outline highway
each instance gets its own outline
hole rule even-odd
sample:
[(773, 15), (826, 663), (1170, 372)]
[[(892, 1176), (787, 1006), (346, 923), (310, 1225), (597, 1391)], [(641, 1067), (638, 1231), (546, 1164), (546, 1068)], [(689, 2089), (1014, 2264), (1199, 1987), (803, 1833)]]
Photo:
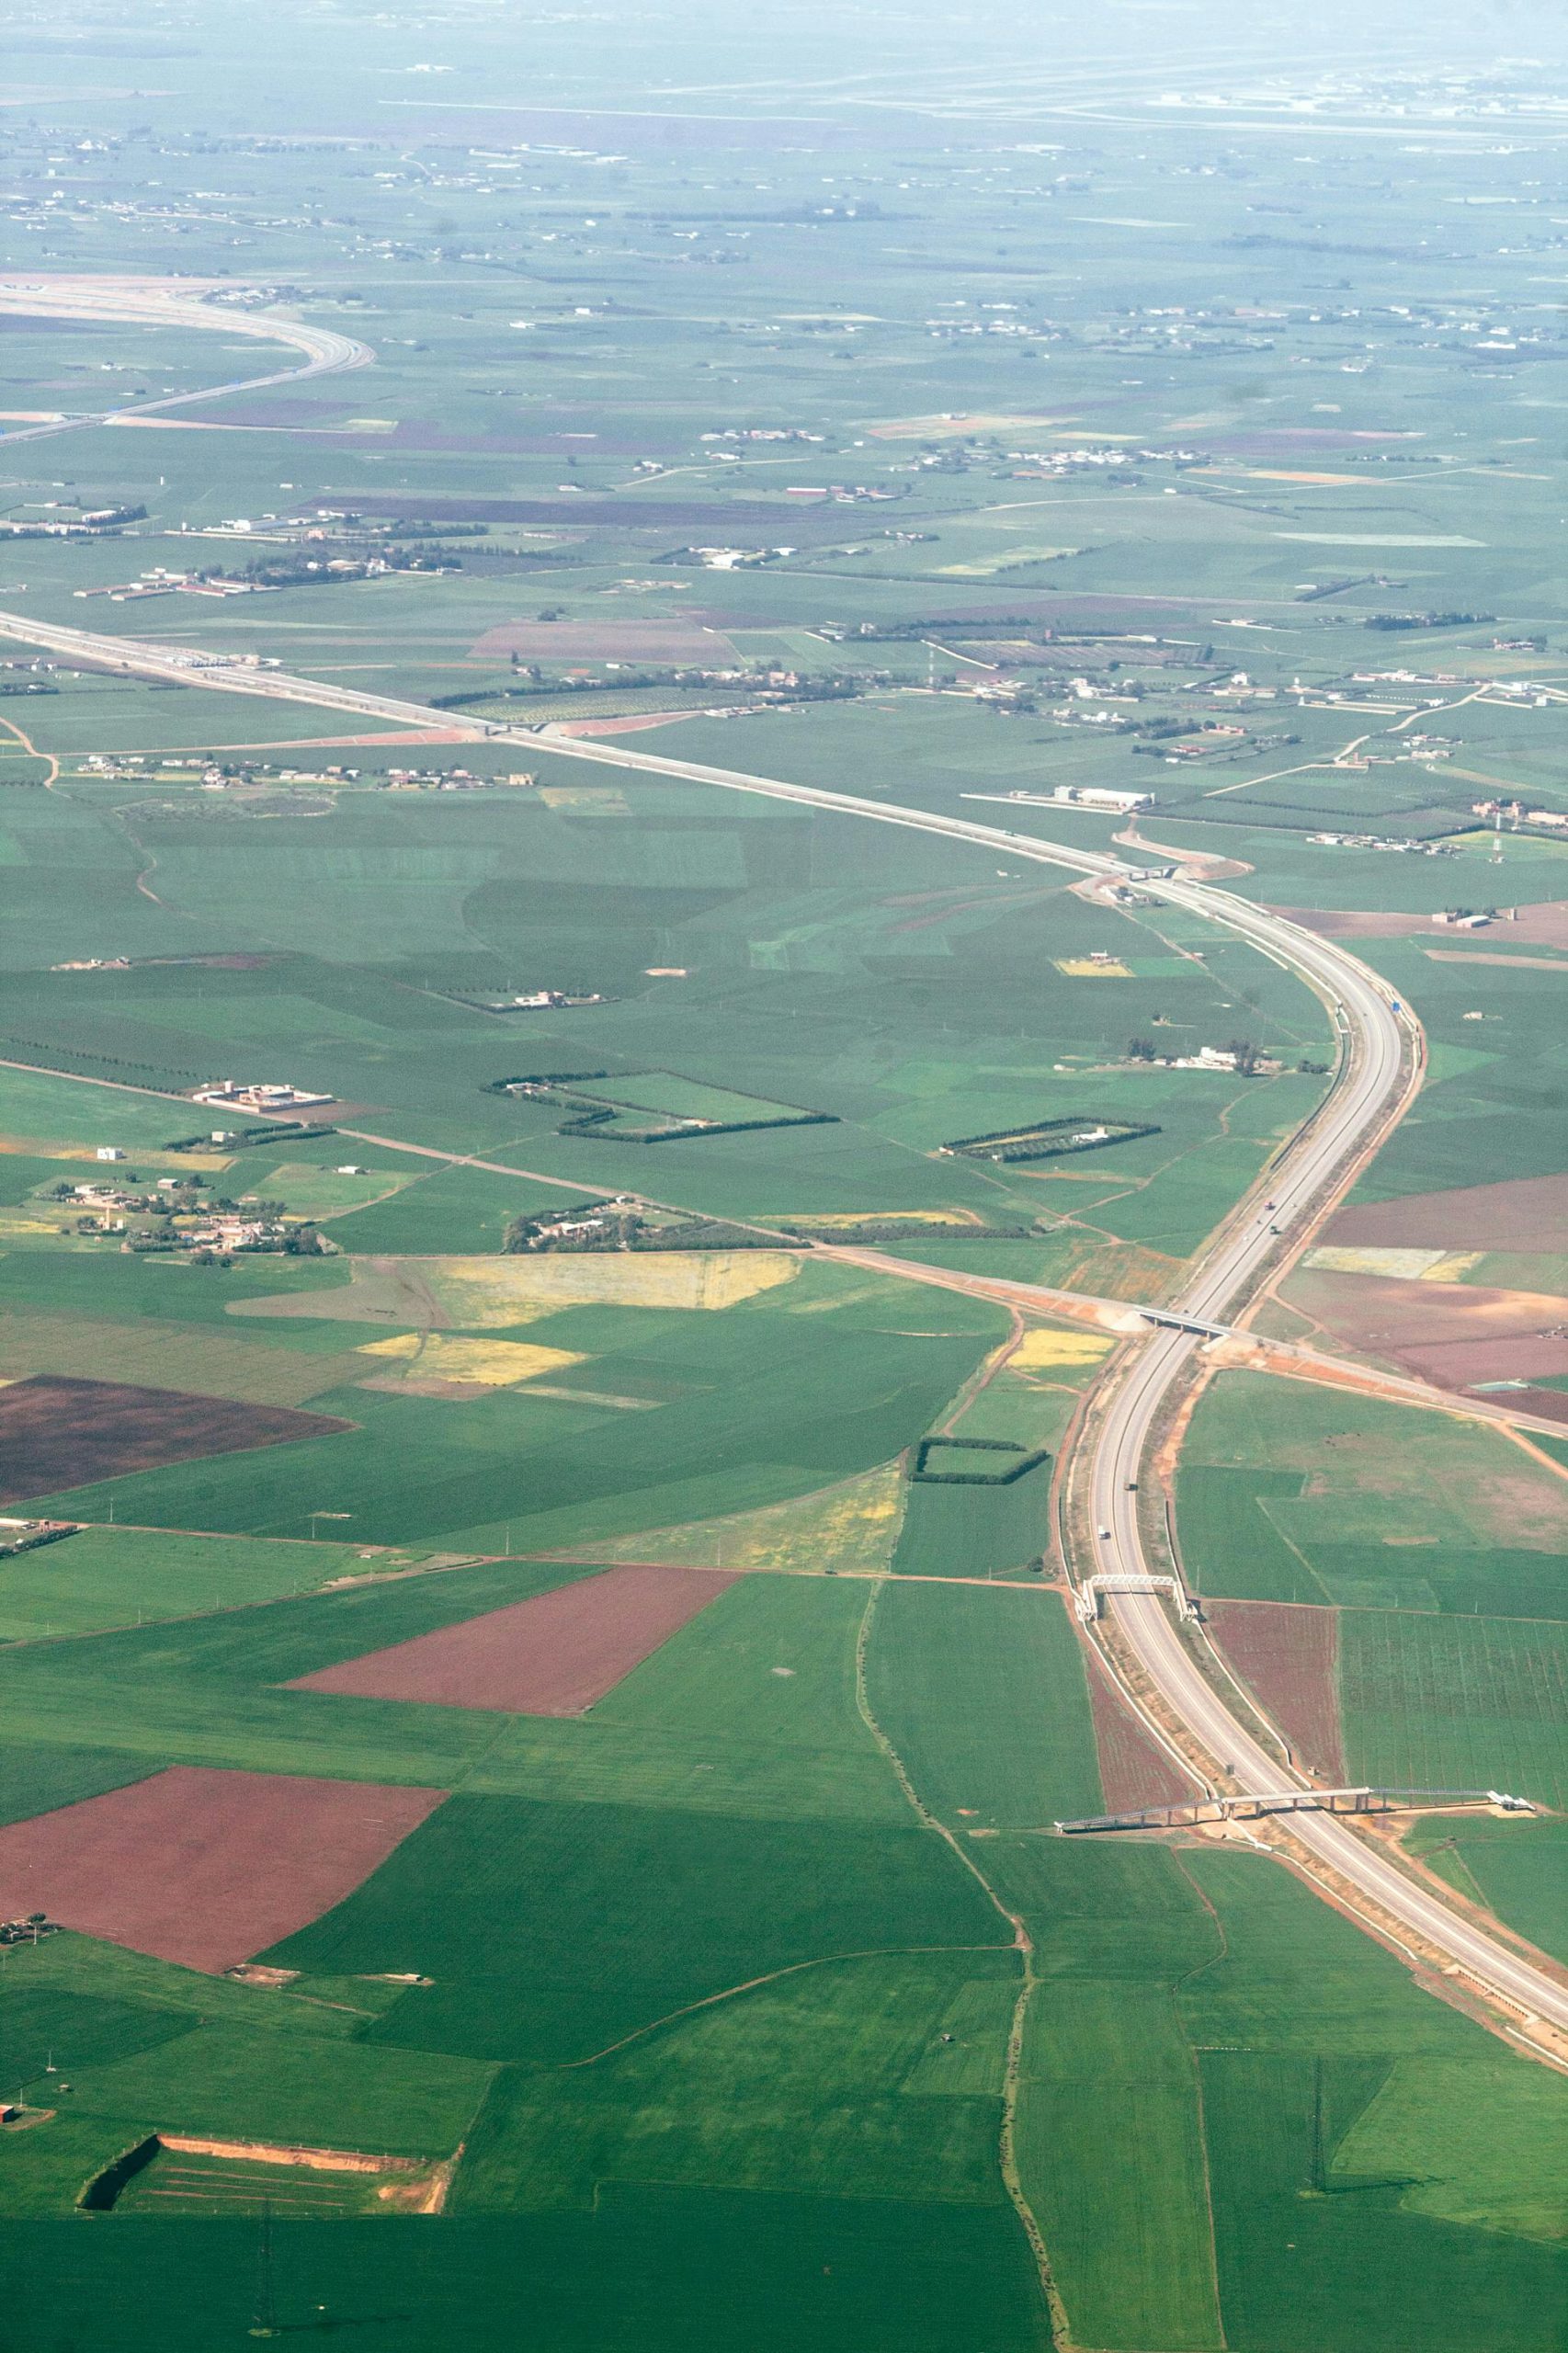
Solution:
[[(1358, 1154), (1379, 1140), (1403, 1109), (1421, 1051), (1419, 1027), (1379, 975), (1345, 949), (1216, 886), (1175, 876), (1138, 887), (1225, 926), (1297, 974), (1330, 1005), (1342, 1040), (1339, 1071), (1324, 1102), (1268, 1173), (1269, 1207), (1253, 1198), (1219, 1230), (1176, 1307), (1214, 1324), (1232, 1322), (1264, 1269), (1335, 1195)], [(1278, 1834), (1453, 1968), (1524, 2014), (1568, 2032), (1568, 1988), (1448, 1905), (1341, 1818), (1305, 1813), (1275, 1824)], [(1089, 1420), (1082, 1466), (1093, 1524), (1095, 1571), (1149, 1574), (1135, 1490), (1161, 1410), (1187, 1373), (1199, 1336), (1159, 1327), (1145, 1340), (1129, 1340), (1110, 1375), (1104, 1411)], [(1123, 880), (1127, 862), (1105, 854), (952, 816), (582, 739), (551, 737), (491, 722), (467, 722), (465, 733), (506, 738), (557, 756), (753, 794), (937, 835), (1005, 857)], [(1248, 1733), (1197, 1665), (1164, 1604), (1154, 1596), (1106, 1596), (1118, 1629), (1195, 1747), (1239, 1788), (1264, 1790), (1281, 1787), (1281, 1766)], [(0, 635), (143, 675), (341, 710), (422, 727), (453, 725), (453, 714), (424, 705), (225, 662), (192, 669), (190, 654), (0, 612)]]
[[(85, 427), (137, 423), (185, 406), (372, 364), (374, 352), (355, 338), (267, 312), (196, 300), (199, 281), (88, 278), (42, 273), (0, 277), (0, 313), (227, 332), (233, 335), (291, 346), (304, 354), (303, 363), (194, 390), (118, 404), (94, 413), (74, 414), (0, 431), (0, 449)], [(232, 295), (234, 288), (223, 280), (206, 282)]]

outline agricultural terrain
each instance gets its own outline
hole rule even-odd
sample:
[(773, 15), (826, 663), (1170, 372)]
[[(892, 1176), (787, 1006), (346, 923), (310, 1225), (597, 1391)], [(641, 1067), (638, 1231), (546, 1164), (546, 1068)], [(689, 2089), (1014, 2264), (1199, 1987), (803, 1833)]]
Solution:
[[(1330, 7), (1310, 28), (1192, 0), (1085, 18), (790, 6), (761, 21), (690, 9), (160, 12), (107, 0), (81, 22), (14, 26), (0, 297), (0, 2309), (17, 2345), (201, 2353), (317, 2330), (390, 2353), (1562, 2353), (1568, 2279), (1564, 2053), (1244, 1821), (1065, 1836), (1060, 1824), (1190, 1803), (1233, 1771), (1168, 1720), (1074, 1584), (1108, 1538), (1070, 1478), (1152, 1325), (1244, 1231), (1262, 1269), (1117, 1494), (1197, 1604), (1186, 1653), (1303, 1786), (1395, 1794), (1362, 1835), (1465, 1921), (1568, 1984), (1568, 824), (1560, 200), (1568, 47), (1556, 22)], [(1293, 1224), (1273, 1195), (1357, 1078), (1345, 1005), (1184, 884), (1233, 892), (1355, 954), (1407, 1027), (1397, 1116)], [(857, 799), (862, 813), (579, 756), (597, 745)]]

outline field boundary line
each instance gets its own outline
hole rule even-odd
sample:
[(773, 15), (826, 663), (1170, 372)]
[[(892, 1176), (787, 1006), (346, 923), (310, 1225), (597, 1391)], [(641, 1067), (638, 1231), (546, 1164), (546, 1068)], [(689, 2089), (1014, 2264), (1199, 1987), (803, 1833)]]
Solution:
[(872, 1584), (857, 1637), (855, 1662), (856, 1699), (861, 1718), (885, 1758), (911, 1808), (923, 1825), (937, 1834), (982, 1888), (997, 1913), (1013, 1929), (1013, 1945), (1021, 1959), (1021, 1980), (1008, 2034), (1002, 2087), (1003, 2116), (997, 2151), (1002, 2180), (1033, 2255), (1056, 2353), (1075, 2353), (1066, 2308), (1053, 2273), (1041, 2227), (1024, 2189), (1017, 2157), (1017, 2117), (1028, 2008), (1038, 1982), (1034, 1967), (1034, 1945), (1023, 1915), (1011, 1912), (961, 1841), (920, 1799), (904, 1761), (877, 1717), (870, 1702), (866, 1670), (870, 1634), (879, 1600), (889, 1579)]
[(1176, 1976), (1169, 1987), (1174, 2020), (1192, 2065), (1208, 2229), (1209, 2254), (1219, 2347), (1228, 2348), (1221, 2285), (1210, 2152), (1200, 2053), (1193, 2042), (1180, 2011), (1180, 1992), (1189, 1980), (1230, 1957), (1229, 1942), (1222, 1917), (1212, 1900), (1187, 1869), (1178, 1847), (1168, 1847), (1178, 1871), (1213, 1922), (1218, 1940), (1218, 1951)]
[(937, 1945), (862, 1949), (818, 1955), (727, 1986), (635, 2028), (617, 2040), (580, 2059), (561, 2063), (554, 2073), (569, 2073), (590, 2067), (665, 2028), (797, 1974), (865, 1960), (1006, 1951), (1007, 1946)]

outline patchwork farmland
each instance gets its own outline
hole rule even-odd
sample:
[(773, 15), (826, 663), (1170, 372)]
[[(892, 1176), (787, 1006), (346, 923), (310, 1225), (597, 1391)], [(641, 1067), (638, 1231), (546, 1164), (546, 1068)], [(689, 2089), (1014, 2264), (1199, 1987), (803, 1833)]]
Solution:
[[(1568, 1991), (1568, 1162), (1562, 1118), (1568, 911), (1560, 178), (1568, 40), (1553, 11), (1108, 6), (1098, 12), (627, 9), (141, 7), (10, 24), (0, 269), (0, 2300), (7, 2346), (206, 2353), (307, 2334), (422, 2353), (1563, 2353)], [(1177, 1822), (1061, 1832), (1165, 1806)]]

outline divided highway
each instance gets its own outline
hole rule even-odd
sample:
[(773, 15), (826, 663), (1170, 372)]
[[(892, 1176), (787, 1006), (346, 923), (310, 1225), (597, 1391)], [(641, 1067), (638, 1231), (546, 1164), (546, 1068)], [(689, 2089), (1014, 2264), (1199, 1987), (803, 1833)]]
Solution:
[[(1140, 886), (1223, 926), (1297, 974), (1331, 1006), (1342, 1040), (1340, 1072), (1324, 1103), (1271, 1171), (1271, 1207), (1249, 1203), (1221, 1230), (1176, 1306), (1205, 1323), (1228, 1323), (1278, 1246), (1277, 1233), (1299, 1233), (1331, 1197), (1358, 1150), (1379, 1138), (1396, 1115), (1420, 1046), (1416, 1024), (1379, 976), (1341, 948), (1218, 887), (1174, 876)], [(1307, 1812), (1278, 1824), (1306, 1855), (1480, 1988), (1568, 2033), (1568, 1988), (1449, 1907), (1341, 1819)], [(1160, 1328), (1127, 1350), (1085, 1444), (1096, 1572), (1148, 1574), (1135, 1487), (1161, 1409), (1186, 1374), (1200, 1337), (1177, 1328)], [(506, 738), (565, 758), (745, 792), (949, 838), (1008, 858), (1066, 867), (1086, 875), (1123, 879), (1127, 862), (1108, 855), (943, 814), (582, 739), (549, 737), (489, 722), (458, 722), (466, 735)], [(0, 612), (0, 635), (142, 675), (330, 708), (412, 726), (454, 728), (453, 714), (420, 704), (226, 662), (193, 668), (190, 654)], [(1154, 1595), (1107, 1595), (1120, 1633), (1196, 1747), (1239, 1787), (1261, 1790), (1281, 1787), (1281, 1767), (1247, 1732), (1200, 1671), (1163, 1604)]]
[(48, 272), (0, 278), (0, 313), (171, 327), (191, 327), (291, 346), (304, 354), (304, 363), (191, 391), (119, 404), (105, 410), (43, 420), (0, 434), (0, 449), (88, 426), (126, 424), (193, 404), (371, 364), (374, 352), (353, 337), (275, 314), (198, 301), (191, 281), (172, 289), (166, 281), (73, 277)]

